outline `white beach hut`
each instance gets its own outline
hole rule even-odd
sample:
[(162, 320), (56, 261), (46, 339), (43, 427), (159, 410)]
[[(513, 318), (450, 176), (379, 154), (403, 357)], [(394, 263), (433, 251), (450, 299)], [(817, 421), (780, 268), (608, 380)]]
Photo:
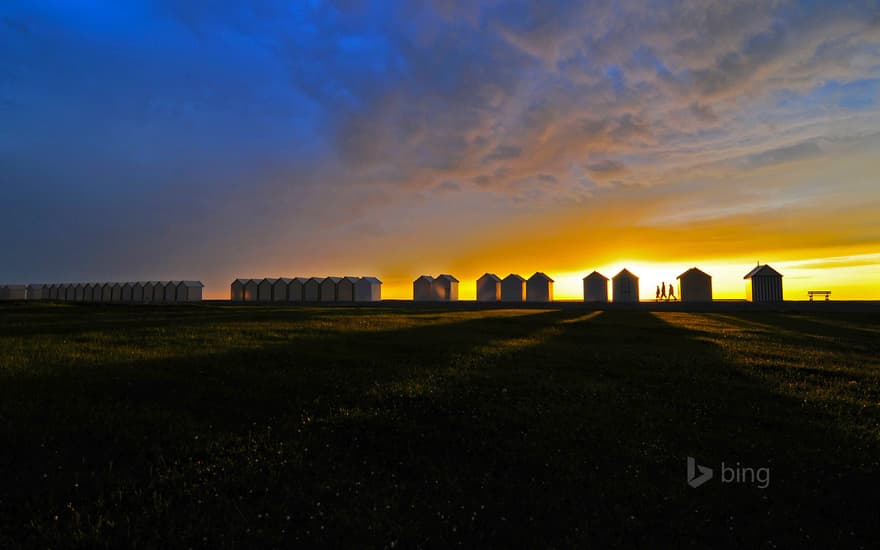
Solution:
[(288, 302), (300, 302), (304, 301), (304, 289), (306, 284), (309, 279), (304, 277), (295, 277), (290, 280), (287, 289), (287, 298)]
[(240, 279), (240, 278), (233, 281), (230, 286), (230, 300), (233, 302), (239, 302), (244, 301), (244, 286), (247, 280), (248, 279)]
[(679, 283), (679, 299), (683, 302), (711, 302), (713, 298), (712, 285), (712, 277), (706, 273), (694, 267), (677, 276)]
[(355, 284), (354, 293), (354, 300), (358, 302), (368, 302), (381, 301), (381, 287), (382, 283), (378, 278), (369, 276), (367, 277), (360, 277)]
[(47, 285), (43, 284), (28, 284), (27, 287), (27, 299), (30, 300), (39, 301), (48, 299), (48, 290)]
[(476, 280), (476, 298), (478, 302), (496, 302), (500, 300), (501, 296), (501, 279), (493, 273), (486, 273)]
[(626, 269), (624, 269), (612, 278), (612, 284), (613, 294), (612, 298), (614, 303), (639, 303), (639, 278)]
[(290, 278), (278, 278), (273, 281), (271, 292), (272, 292), (272, 302), (288, 302), (288, 297), (289, 285), (292, 279)]
[(333, 302), (337, 301), (337, 295), (338, 285), (341, 281), (341, 277), (334, 277), (330, 276), (323, 279), (320, 286), (320, 302)]
[(101, 292), (99, 301), (106, 303), (112, 302), (112, 291), (114, 283), (100, 283)]
[(121, 292), (120, 301), (125, 303), (129, 303), (133, 301), (133, 290), (136, 283), (131, 282), (127, 282), (121, 285)]
[(432, 276), (428, 275), (422, 275), (413, 282), (413, 301), (430, 301), (434, 299), (432, 288), (433, 282), (434, 280)]
[(549, 302), (553, 300), (553, 290), (554, 280), (542, 272), (536, 272), (527, 280), (526, 289), (526, 300), (530, 302)]
[(526, 280), (518, 274), (513, 274), (511, 273), (501, 281), (501, 302), (521, 302), (525, 300), (526, 296)]
[(262, 302), (271, 302), (273, 298), (273, 288), (278, 279), (274, 278), (263, 278), (258, 284), (257, 301)]
[(337, 301), (342, 302), (350, 302), (354, 301), (354, 296), (355, 286), (358, 280), (358, 277), (346, 276), (341, 278), (337, 286)]
[(303, 301), (308, 302), (318, 302), (321, 295), (321, 286), (323, 282), (323, 278), (311, 277), (303, 285)]
[(243, 294), (245, 302), (255, 302), (258, 300), (259, 292), (259, 280), (253, 279), (247, 279), (244, 284), (244, 294)]
[(594, 271), (583, 279), (583, 294), (585, 302), (593, 302), (608, 303), (608, 278), (596, 271)]
[(439, 301), (458, 301), (458, 292), (459, 280), (450, 274), (441, 274), (436, 278), (434, 279), (431, 287), (432, 289), (433, 299)]
[(768, 265), (763, 265), (759, 264), (752, 270), (743, 277), (746, 282), (746, 300), (753, 302), (765, 303), (772, 302), (779, 302), (783, 301), (783, 288), (782, 281), (783, 275), (778, 272)]
[(175, 297), (175, 301), (182, 303), (201, 302), (204, 285), (199, 281), (185, 280), (177, 283)]

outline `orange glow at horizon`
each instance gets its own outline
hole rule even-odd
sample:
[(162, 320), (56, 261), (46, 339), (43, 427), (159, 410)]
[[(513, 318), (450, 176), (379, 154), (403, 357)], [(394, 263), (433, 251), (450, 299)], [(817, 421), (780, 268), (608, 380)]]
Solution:
[[(633, 259), (610, 262), (575, 270), (540, 269), (554, 279), (554, 299), (565, 301), (578, 301), (583, 299), (582, 279), (595, 269), (610, 279), (624, 267), (639, 277), (640, 300), (645, 301), (655, 300), (656, 285), (673, 283), (679, 296), (677, 276), (694, 266), (712, 276), (714, 298), (721, 300), (740, 300), (745, 298), (745, 282), (742, 277), (757, 264), (741, 258), (725, 261), (719, 259), (662, 262)], [(807, 290), (831, 290), (831, 300), (880, 300), (880, 254), (863, 254), (859, 255), (780, 260), (776, 261), (761, 259), (761, 263), (769, 264), (783, 274), (783, 291), (785, 300), (807, 300)], [(382, 295), (384, 299), (412, 300), (412, 281), (422, 274), (438, 275), (440, 271), (434, 272), (414, 270), (409, 274), (376, 273), (383, 282)], [(488, 271), (479, 264), (472, 266), (458, 265), (456, 269), (446, 269), (441, 272), (453, 273), (459, 280), (459, 296), (461, 300), (474, 300), (476, 296), (476, 279)], [(229, 286), (222, 290), (211, 288), (205, 293), (207, 299), (229, 299)], [(528, 279), (534, 271), (489, 271), (503, 278), (510, 272), (516, 272)], [(613, 297), (611, 282), (609, 280), (609, 298)]]

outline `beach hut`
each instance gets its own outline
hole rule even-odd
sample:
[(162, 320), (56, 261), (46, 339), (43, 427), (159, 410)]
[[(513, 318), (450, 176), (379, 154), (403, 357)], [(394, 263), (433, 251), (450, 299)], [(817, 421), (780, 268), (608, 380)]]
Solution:
[(86, 285), (83, 283), (77, 283), (74, 287), (74, 301), (80, 302), (84, 301)]
[(263, 278), (258, 284), (257, 301), (262, 302), (271, 302), (273, 298), (272, 293), (274, 285), (278, 280), (275, 278)]
[(743, 277), (746, 282), (746, 300), (760, 303), (775, 302), (779, 302), (783, 301), (782, 279), (783, 275), (778, 272), (768, 265), (763, 265), (759, 264)]
[(175, 297), (175, 301), (180, 303), (197, 302), (202, 302), (202, 294), (204, 286), (200, 281), (185, 280), (177, 283)]
[(127, 282), (120, 285), (121, 292), (120, 301), (125, 303), (129, 303), (133, 301), (133, 290), (136, 283), (131, 282)]
[(413, 301), (430, 301), (434, 299), (433, 296), (432, 287), (434, 279), (429, 275), (422, 275), (413, 282)]
[(613, 300), (614, 303), (639, 303), (639, 278), (626, 269), (624, 269), (612, 278)]
[(110, 283), (110, 302), (118, 303), (122, 301), (121, 300), (122, 283)]
[(132, 302), (137, 303), (142, 303), (147, 301), (146, 294), (146, 290), (149, 283), (142, 281), (140, 281), (133, 284), (132, 289)]
[(433, 280), (431, 287), (434, 300), (441, 301), (458, 301), (458, 290), (459, 280), (453, 276), (448, 274), (441, 274)]
[(518, 274), (513, 274), (511, 273), (501, 281), (501, 296), (500, 298), (502, 302), (523, 302), (526, 298), (526, 280)]
[(247, 279), (244, 284), (243, 298), (245, 302), (255, 302), (258, 300), (259, 292), (259, 280), (253, 279)]
[(334, 277), (330, 276), (323, 279), (320, 286), (320, 296), (319, 298), (321, 302), (333, 302), (337, 301), (337, 294), (338, 286), (341, 280), (341, 277)]
[(274, 280), (271, 291), (272, 291), (272, 301), (277, 302), (284, 302), (288, 301), (288, 291), (289, 285), (292, 279), (288, 278), (279, 278)]
[(178, 295), (178, 287), (182, 281), (178, 280), (170, 281), (165, 283), (165, 294), (164, 301), (166, 302), (173, 303), (178, 301), (177, 297)]
[(239, 302), (244, 301), (244, 286), (248, 279), (235, 279), (230, 286), (230, 300), (233, 302)]
[(103, 283), (99, 285), (101, 289), (100, 299), (99, 301), (106, 303), (112, 302), (112, 291), (114, 283)]
[(381, 301), (381, 287), (382, 283), (377, 277), (360, 277), (355, 284), (354, 291), (354, 300), (357, 302), (368, 302)]
[(679, 283), (679, 299), (683, 302), (712, 302), (712, 277), (704, 272), (694, 267), (677, 276)]
[(308, 302), (318, 302), (321, 295), (321, 286), (323, 282), (323, 278), (311, 277), (303, 285), (303, 301)]
[(44, 293), (43, 300), (57, 300), (57, 284), (46, 284), (44, 288)]
[[(68, 283), (64, 283), (59, 285), (57, 293), (59, 301), (68, 301), (72, 300), (72, 297), (71, 285), (67, 284)], [(67, 293), (71, 293), (70, 295)]]
[(583, 294), (585, 302), (595, 302), (608, 303), (608, 278), (597, 272), (598, 271), (594, 271), (583, 279)]
[(294, 277), (289, 282), (287, 290), (287, 300), (290, 302), (300, 302), (304, 301), (304, 291), (306, 283), (310, 279), (303, 277)]
[(47, 285), (41, 284), (28, 284), (27, 287), (27, 300), (44, 300), (48, 299), (47, 290)]
[(96, 286), (97, 288), (97, 283), (88, 283), (84, 286), (83, 293), (83, 302), (95, 302), (94, 293)]
[[(155, 281), (149, 281), (144, 284), (143, 291), (143, 301), (146, 303), (150, 303), (155, 301), (156, 292), (156, 288), (160, 286), (159, 282)], [(162, 287), (164, 291), (164, 287)]]
[(21, 284), (10, 284), (6, 286), (6, 292), (7, 300), (28, 300), (28, 286)]
[(554, 280), (542, 272), (536, 272), (527, 280), (526, 289), (526, 300), (530, 302), (549, 302), (553, 300), (553, 288)]
[(346, 276), (341, 278), (337, 286), (337, 301), (342, 302), (350, 302), (354, 301), (354, 294), (355, 286), (358, 280), (358, 277)]
[(501, 298), (501, 279), (492, 273), (486, 273), (476, 281), (476, 298), (478, 302), (498, 302)]

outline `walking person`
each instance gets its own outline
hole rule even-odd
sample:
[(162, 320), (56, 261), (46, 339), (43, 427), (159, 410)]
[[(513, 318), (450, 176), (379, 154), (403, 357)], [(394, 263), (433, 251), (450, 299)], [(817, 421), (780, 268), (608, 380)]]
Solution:
[(659, 302), (660, 300), (661, 294), (660, 287), (661, 286), (657, 285), (656, 290), (656, 301)]
[(674, 292), (674, 288), (672, 284), (670, 282), (669, 289), (669, 300), (673, 301), (677, 301)]
[(660, 293), (661, 300), (667, 300), (666, 287), (665, 282), (662, 282), (661, 285), (661, 295)]

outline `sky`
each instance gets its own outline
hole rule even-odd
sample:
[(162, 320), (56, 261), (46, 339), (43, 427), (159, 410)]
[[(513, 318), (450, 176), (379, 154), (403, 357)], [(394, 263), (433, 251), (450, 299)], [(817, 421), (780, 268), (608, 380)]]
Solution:
[(743, 276), (759, 261), (783, 272), (785, 299), (806, 299), (806, 290), (829, 290), (839, 299), (880, 299), (880, 2), (768, 0), (496, 1), (253, 0), (238, 2), (5, 0), (0, 5), (0, 277), (5, 283), (202, 279), (208, 298), (226, 298), (234, 277), (373, 275), (383, 280), (386, 298), (411, 298), (411, 281), (421, 274), (453, 273), (461, 280), (461, 298), (474, 298), (474, 280), (484, 272), (552, 275), (558, 298), (579, 299), (582, 277), (596, 269), (610, 277), (625, 266), (641, 278), (641, 296), (652, 299), (655, 287), (695, 265), (712, 275), (716, 298), (744, 298)]

